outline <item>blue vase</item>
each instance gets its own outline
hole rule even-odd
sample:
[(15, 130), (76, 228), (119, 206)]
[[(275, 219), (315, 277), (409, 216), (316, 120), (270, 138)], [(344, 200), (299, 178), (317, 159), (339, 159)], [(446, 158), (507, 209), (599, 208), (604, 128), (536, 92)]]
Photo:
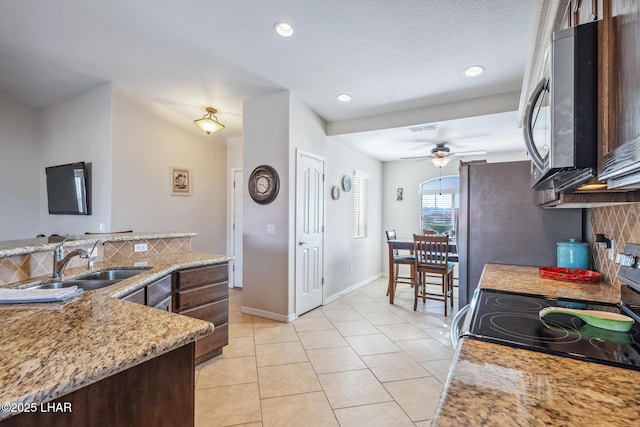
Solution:
[(588, 243), (577, 241), (574, 239), (569, 239), (569, 241), (561, 242), (557, 242), (557, 266), (559, 267), (583, 269), (588, 270), (589, 268), (589, 254)]

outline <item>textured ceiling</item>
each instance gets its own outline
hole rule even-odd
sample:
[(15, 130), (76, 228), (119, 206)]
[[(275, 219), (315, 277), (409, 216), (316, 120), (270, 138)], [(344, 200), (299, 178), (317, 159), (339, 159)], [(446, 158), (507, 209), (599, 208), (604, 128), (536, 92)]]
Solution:
[[(229, 138), (242, 134), (242, 100), (287, 88), (328, 122), (340, 122), (516, 91), (521, 87), (536, 0), (393, 0), (215, 0), (184, 0), (179, 2), (140, 0), (73, 0), (57, 1), (31, 0), (5, 0), (0, 3), (0, 97), (40, 109), (62, 101), (106, 82), (118, 83), (168, 108), (188, 123), (204, 114), (204, 107), (213, 106), (219, 110), (218, 118), (228, 127), (222, 133)], [(276, 35), (272, 28), (276, 21), (287, 21), (295, 27), (295, 35), (287, 40)], [(463, 70), (474, 63), (483, 65), (487, 72), (474, 79), (463, 77)], [(339, 103), (335, 96), (345, 91), (353, 96), (351, 103)]]

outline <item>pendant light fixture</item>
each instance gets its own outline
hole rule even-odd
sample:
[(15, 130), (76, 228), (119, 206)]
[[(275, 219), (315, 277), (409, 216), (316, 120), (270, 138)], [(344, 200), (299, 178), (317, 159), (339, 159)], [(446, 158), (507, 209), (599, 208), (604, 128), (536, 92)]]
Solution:
[(213, 108), (209, 107), (206, 109), (207, 113), (200, 119), (194, 121), (194, 123), (200, 127), (204, 131), (208, 134), (212, 133), (225, 128), (225, 126), (219, 122), (216, 116), (217, 110)]

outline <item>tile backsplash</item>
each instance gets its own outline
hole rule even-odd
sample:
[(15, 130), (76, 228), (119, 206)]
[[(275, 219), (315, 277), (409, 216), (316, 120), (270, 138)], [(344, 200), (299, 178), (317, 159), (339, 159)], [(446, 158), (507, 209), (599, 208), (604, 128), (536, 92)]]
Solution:
[(592, 208), (591, 211), (591, 234), (590, 238), (591, 246), (591, 251), (594, 263), (594, 269), (602, 273), (606, 282), (619, 286), (617, 279), (617, 275), (619, 266), (615, 264), (613, 260), (609, 260), (605, 245), (601, 243), (595, 243), (595, 234), (604, 234), (606, 238), (611, 239), (614, 245), (614, 254), (623, 252), (626, 243), (640, 243), (640, 203), (633, 204)]
[[(191, 252), (191, 237), (181, 237), (179, 238), (170, 238), (115, 242), (107, 242), (103, 245), (97, 245), (98, 255), (95, 261), (110, 260), (141, 260), (154, 255)], [(51, 274), (53, 262), (53, 250), (0, 258), (0, 286), (6, 284), (24, 280), (34, 277), (42, 276)], [(79, 267), (86, 264), (87, 260), (76, 257), (69, 262), (67, 268)], [(148, 243), (148, 251), (136, 253), (133, 249), (135, 243)], [(88, 251), (92, 250), (93, 244), (85, 246), (78, 246)]]

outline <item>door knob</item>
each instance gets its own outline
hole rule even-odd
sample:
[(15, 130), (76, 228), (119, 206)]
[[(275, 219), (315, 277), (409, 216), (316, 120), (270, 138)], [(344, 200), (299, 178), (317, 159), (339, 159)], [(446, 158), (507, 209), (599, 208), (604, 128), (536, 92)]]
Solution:
[(307, 243), (303, 241), (299, 241), (298, 244), (298, 245), (302, 246), (303, 245)]

